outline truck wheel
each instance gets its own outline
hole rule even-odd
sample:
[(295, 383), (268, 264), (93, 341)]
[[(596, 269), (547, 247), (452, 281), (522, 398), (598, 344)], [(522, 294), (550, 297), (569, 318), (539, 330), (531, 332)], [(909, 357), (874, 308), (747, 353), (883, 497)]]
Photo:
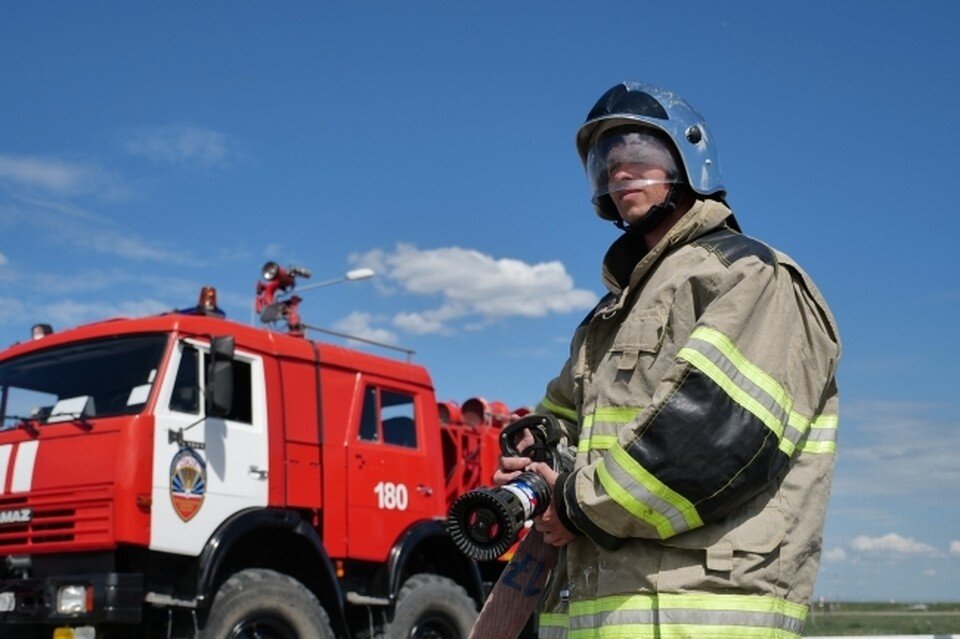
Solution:
[(328, 617), (315, 596), (303, 584), (288, 576), (268, 569), (247, 569), (234, 574), (221, 586), (214, 599), (210, 613), (201, 635), (205, 639), (335, 639)]
[(478, 615), (475, 604), (463, 588), (448, 578), (430, 574), (417, 574), (407, 580), (399, 593), (394, 619), (389, 625), (387, 635), (388, 639), (466, 639)]

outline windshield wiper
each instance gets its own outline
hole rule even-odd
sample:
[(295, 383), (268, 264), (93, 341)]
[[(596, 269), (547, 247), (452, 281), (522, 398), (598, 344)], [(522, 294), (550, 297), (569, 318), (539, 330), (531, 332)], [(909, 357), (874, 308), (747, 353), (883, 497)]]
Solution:
[(4, 425), (3, 430), (9, 430), (22, 428), (32, 435), (39, 434), (38, 427), (45, 424), (70, 422), (78, 425), (86, 430), (92, 430), (92, 425), (87, 416), (81, 413), (58, 413), (54, 416), (58, 418), (54, 423), (48, 419), (53, 416), (48, 415), (44, 418), (33, 416), (8, 415), (4, 417), (4, 421), (16, 422), (11, 425)]
[(4, 417), (4, 421), (15, 421), (16, 423), (9, 425), (4, 425), (3, 430), (9, 430), (22, 428), (23, 429), (33, 436), (39, 435), (38, 425), (40, 424), (40, 420), (35, 417), (29, 417), (14, 415), (8, 415)]

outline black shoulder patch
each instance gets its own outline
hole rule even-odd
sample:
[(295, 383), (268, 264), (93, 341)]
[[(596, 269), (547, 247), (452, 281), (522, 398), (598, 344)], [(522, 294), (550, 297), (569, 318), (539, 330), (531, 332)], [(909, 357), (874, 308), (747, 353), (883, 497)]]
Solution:
[(771, 248), (761, 242), (726, 228), (722, 228), (704, 235), (695, 241), (691, 245), (701, 247), (717, 255), (721, 262), (728, 266), (741, 259), (752, 256), (771, 266), (776, 266), (776, 258)]

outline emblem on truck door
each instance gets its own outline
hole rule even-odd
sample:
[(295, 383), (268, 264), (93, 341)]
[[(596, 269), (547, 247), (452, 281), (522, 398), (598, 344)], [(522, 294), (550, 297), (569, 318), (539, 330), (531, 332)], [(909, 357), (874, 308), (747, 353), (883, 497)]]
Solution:
[(206, 489), (206, 469), (205, 462), (197, 453), (190, 449), (181, 449), (173, 458), (171, 465), (170, 478), (170, 492), (172, 505), (178, 516), (185, 522), (193, 518), (202, 506)]

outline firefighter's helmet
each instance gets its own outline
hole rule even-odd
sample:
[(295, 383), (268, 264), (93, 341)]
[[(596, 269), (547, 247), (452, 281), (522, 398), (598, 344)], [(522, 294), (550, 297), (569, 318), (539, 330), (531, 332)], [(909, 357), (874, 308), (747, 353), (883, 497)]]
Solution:
[(578, 151), (590, 181), (593, 202), (600, 218), (617, 221), (619, 217), (610, 197), (606, 165), (611, 148), (633, 147), (632, 153), (654, 158), (668, 156), (680, 167), (670, 166), (670, 159), (663, 158), (659, 163), (667, 172), (666, 182), (686, 183), (696, 194), (723, 200), (725, 190), (721, 177), (715, 145), (701, 114), (682, 98), (669, 90), (638, 82), (623, 82), (605, 92), (588, 114), (576, 137)]

